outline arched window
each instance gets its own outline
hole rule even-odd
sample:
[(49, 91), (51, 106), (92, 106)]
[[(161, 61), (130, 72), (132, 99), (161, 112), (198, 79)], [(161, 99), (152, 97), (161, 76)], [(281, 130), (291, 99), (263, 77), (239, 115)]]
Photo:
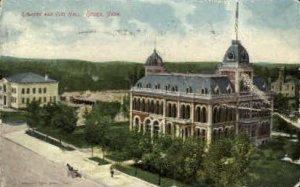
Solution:
[(204, 140), (205, 142), (206, 136), (206, 130), (202, 129), (202, 133), (201, 134), (203, 142)]
[(141, 88), (142, 86), (141, 82), (140, 84), (139, 82), (137, 85), (138, 88)]
[(202, 108), (198, 107), (196, 109), (196, 120), (197, 122), (201, 122), (200, 119), (201, 121), (201, 116), (200, 118), (201, 114), (201, 109)]
[(154, 102), (153, 99), (150, 103), (150, 111), (148, 112), (153, 113), (154, 113)]
[(137, 101), (137, 108), (136, 109), (140, 111), (141, 111), (141, 102), (139, 98)]
[(153, 133), (156, 135), (158, 135), (160, 131), (160, 126), (158, 121), (154, 121), (153, 124)]
[(176, 104), (173, 104), (172, 109), (172, 117), (176, 118), (177, 116), (177, 108)]
[(180, 112), (180, 118), (185, 119), (186, 113), (185, 105), (181, 105)]
[(220, 139), (222, 135), (222, 130), (220, 128), (218, 131), (218, 138)]
[(190, 119), (190, 106), (188, 104), (186, 107), (186, 114), (185, 119)]
[(137, 102), (135, 97), (133, 100), (132, 106), (133, 110), (137, 110), (136, 109)]
[(160, 107), (159, 102), (160, 101), (156, 101), (155, 112), (157, 114), (159, 114)]
[(163, 115), (164, 109), (164, 104), (165, 103), (161, 102), (159, 110), (159, 114)]
[(207, 122), (207, 118), (206, 115), (207, 117), (206, 111), (206, 107), (203, 107), (201, 113), (202, 118), (201, 116), (202, 121), (200, 122), (206, 123)]
[(205, 89), (203, 87), (201, 90), (201, 94), (205, 94)]
[(135, 118), (134, 125), (134, 130), (137, 131), (138, 131), (140, 124), (140, 122), (139, 118)]
[(226, 137), (228, 137), (228, 128), (225, 128), (224, 135)]
[(218, 109), (216, 106), (213, 110), (213, 122), (216, 123), (218, 122)]
[(149, 82), (147, 85), (146, 83), (146, 88), (151, 88), (151, 84)]
[(141, 111), (145, 112), (145, 99), (142, 99), (141, 107)]
[(168, 102), (167, 113), (168, 115), (166, 116), (171, 117), (172, 115), (172, 105), (169, 103)]
[(145, 122), (145, 129), (146, 133), (151, 133), (151, 123), (150, 119), (147, 119)]
[(147, 112), (148, 114), (150, 106), (150, 102), (148, 98), (145, 103), (145, 112)]
[(170, 135), (171, 135), (171, 125), (169, 122), (167, 125), (166, 123), (165, 130), (165, 134)]

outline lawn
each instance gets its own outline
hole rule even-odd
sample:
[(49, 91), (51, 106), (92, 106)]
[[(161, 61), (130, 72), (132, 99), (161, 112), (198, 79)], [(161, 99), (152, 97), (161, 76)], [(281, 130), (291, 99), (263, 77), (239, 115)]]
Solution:
[[(143, 180), (153, 184), (158, 185), (159, 176), (158, 175), (141, 169), (133, 166), (126, 166), (116, 165), (116, 169), (117, 169), (120, 171), (132, 176), (136, 176), (135, 175), (137, 169), (137, 177)], [(165, 187), (169, 187), (173, 185), (174, 184), (174, 180), (169, 178), (163, 177), (161, 179), (161, 186)], [(177, 181), (175, 183), (177, 187), (182, 187), (189, 186)]]
[(6, 123), (13, 124), (17, 124), (26, 122), (26, 112), (24, 111), (1, 111), (1, 117), (3, 122)]
[(98, 157), (90, 157), (89, 159), (98, 163), (98, 165), (104, 165), (109, 164), (111, 163), (107, 161)]
[(250, 176), (247, 181), (247, 186), (271, 186), (275, 187), (288, 186), (293, 186), (299, 181), (300, 173), (300, 165), (292, 164), (281, 160), (285, 154), (290, 152), (293, 147), (294, 143), (289, 140), (289, 138), (279, 138), (277, 137), (272, 139), (272, 142), (265, 146), (257, 150), (252, 157), (251, 165), (250, 170)]

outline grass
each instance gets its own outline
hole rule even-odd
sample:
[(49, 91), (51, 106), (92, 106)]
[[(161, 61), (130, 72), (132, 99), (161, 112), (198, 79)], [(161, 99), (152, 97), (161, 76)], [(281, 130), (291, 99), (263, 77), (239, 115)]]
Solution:
[(105, 157), (111, 160), (118, 162), (127, 161), (125, 160), (129, 160), (132, 159), (128, 157), (124, 154), (122, 154), (122, 152), (111, 151), (106, 155), (105, 156)]
[[(133, 166), (128, 166), (116, 165), (116, 169), (129, 175), (134, 176), (148, 182), (153, 184), (158, 185), (159, 176), (158, 175), (141, 169)], [(165, 187), (169, 187), (173, 185), (174, 184), (174, 180), (169, 178), (163, 177), (161, 179), (161, 186)], [(188, 185), (186, 185), (180, 182), (176, 181), (176, 186), (180, 187), (184, 187)], [(136, 171), (137, 169), (137, 176), (135, 176)]]
[(98, 163), (98, 165), (104, 165), (109, 164), (111, 163), (107, 161), (98, 157), (90, 157), (89, 159)]
[(82, 148), (87, 148), (91, 146), (86, 142), (84, 135), (84, 128), (82, 127), (76, 127), (76, 128), (72, 134), (65, 134), (64, 136), (60, 137), (60, 134), (59, 134), (55, 131), (54, 130), (40, 127), (40, 128), (37, 129), (43, 133), (48, 134), (48, 135), (58, 139), (60, 138), (65, 142), (74, 145), (75, 147)]
[(27, 129), (26, 134), (27, 134), (31, 136), (46, 142), (58, 147), (62, 149), (67, 151), (71, 151), (75, 150), (74, 148), (67, 146), (62, 145), (59, 141), (52, 139), (46, 136), (44, 136), (40, 134), (39, 135), (36, 131), (28, 130)]
[(1, 111), (1, 117), (3, 122), (6, 123), (15, 124), (22, 123), (26, 122), (26, 112), (24, 111)]
[(271, 139), (273, 141), (257, 150), (252, 157), (250, 168), (250, 175), (247, 181), (247, 186), (270, 186), (274, 187), (289, 186), (293, 186), (299, 181), (300, 171), (300, 166), (295, 164), (289, 163), (281, 160), (285, 155), (285, 154), (290, 152), (293, 147), (293, 142), (289, 141), (289, 138), (276, 138)]

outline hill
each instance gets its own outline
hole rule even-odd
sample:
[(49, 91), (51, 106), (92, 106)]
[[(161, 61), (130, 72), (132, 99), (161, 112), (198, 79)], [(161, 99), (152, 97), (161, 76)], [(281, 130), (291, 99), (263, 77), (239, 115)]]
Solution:
[[(129, 62), (115, 61), (98, 63), (79, 60), (60, 60), (38, 59), (26, 59), (2, 56), (0, 59), (0, 73), (1, 77), (9, 76), (15, 73), (24, 72), (34, 72), (42, 75), (46, 74), (60, 82), (60, 92), (68, 91), (97, 90), (113, 90), (128, 89), (140, 78), (144, 75), (144, 68), (142, 63)], [(219, 64), (218, 62), (175, 62), (177, 63), (165, 62), (166, 71), (184, 73), (213, 73)], [(270, 77), (273, 81), (277, 76), (277, 68), (283, 64), (255, 63), (253, 66), (256, 74), (260, 75), (267, 81)], [(285, 65), (290, 75), (298, 76), (298, 65)]]

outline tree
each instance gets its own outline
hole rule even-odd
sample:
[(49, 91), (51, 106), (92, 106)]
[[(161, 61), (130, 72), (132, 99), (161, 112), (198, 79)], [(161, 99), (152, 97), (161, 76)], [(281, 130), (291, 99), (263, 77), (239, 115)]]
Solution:
[(298, 139), (297, 143), (294, 148), (292, 154), (292, 158), (293, 160), (297, 160), (300, 159), (300, 130), (297, 130), (297, 139)]
[(31, 128), (35, 128), (41, 125), (42, 121), (41, 112), (40, 102), (38, 101), (33, 101), (27, 105), (27, 110), (26, 119), (27, 125)]
[(130, 113), (129, 108), (130, 104), (130, 100), (129, 96), (125, 96), (124, 95), (123, 100), (121, 107), (121, 111), (124, 117), (129, 118), (129, 111)]
[[(97, 104), (95, 105), (94, 105), (90, 113), (86, 114), (85, 117), (85, 125), (86, 123), (85, 132), (85, 138), (90, 144), (91, 142), (92, 153), (93, 155), (93, 150), (94, 146), (98, 145), (101, 146), (103, 152), (103, 156), (104, 158), (104, 153), (107, 148), (109, 144), (109, 139), (108, 135), (109, 131), (109, 128), (112, 122), (112, 118), (110, 115), (106, 115), (104, 114), (108, 114), (101, 105)], [(92, 131), (94, 130), (95, 132)]]
[(53, 104), (55, 109), (55, 113), (53, 110), (54, 113), (51, 120), (51, 126), (55, 128), (58, 132), (60, 135), (60, 143), (62, 138), (62, 137), (67, 134), (71, 134), (75, 129), (76, 127), (77, 117), (77, 113), (75, 109), (66, 105), (60, 104)]
[(225, 138), (217, 141), (212, 144), (207, 152), (204, 157), (203, 166), (203, 171), (199, 171), (200, 176), (204, 176), (216, 186), (227, 186), (242, 185), (243, 182), (248, 173), (249, 166), (250, 162), (250, 158), (252, 151), (253, 147), (249, 141), (246, 134), (239, 134), (233, 139)]
[(89, 123), (87, 123), (84, 129), (85, 140), (91, 145), (91, 153), (93, 158), (93, 148), (98, 145), (99, 145), (101, 137), (102, 131), (102, 130), (101, 126), (95, 124)]

